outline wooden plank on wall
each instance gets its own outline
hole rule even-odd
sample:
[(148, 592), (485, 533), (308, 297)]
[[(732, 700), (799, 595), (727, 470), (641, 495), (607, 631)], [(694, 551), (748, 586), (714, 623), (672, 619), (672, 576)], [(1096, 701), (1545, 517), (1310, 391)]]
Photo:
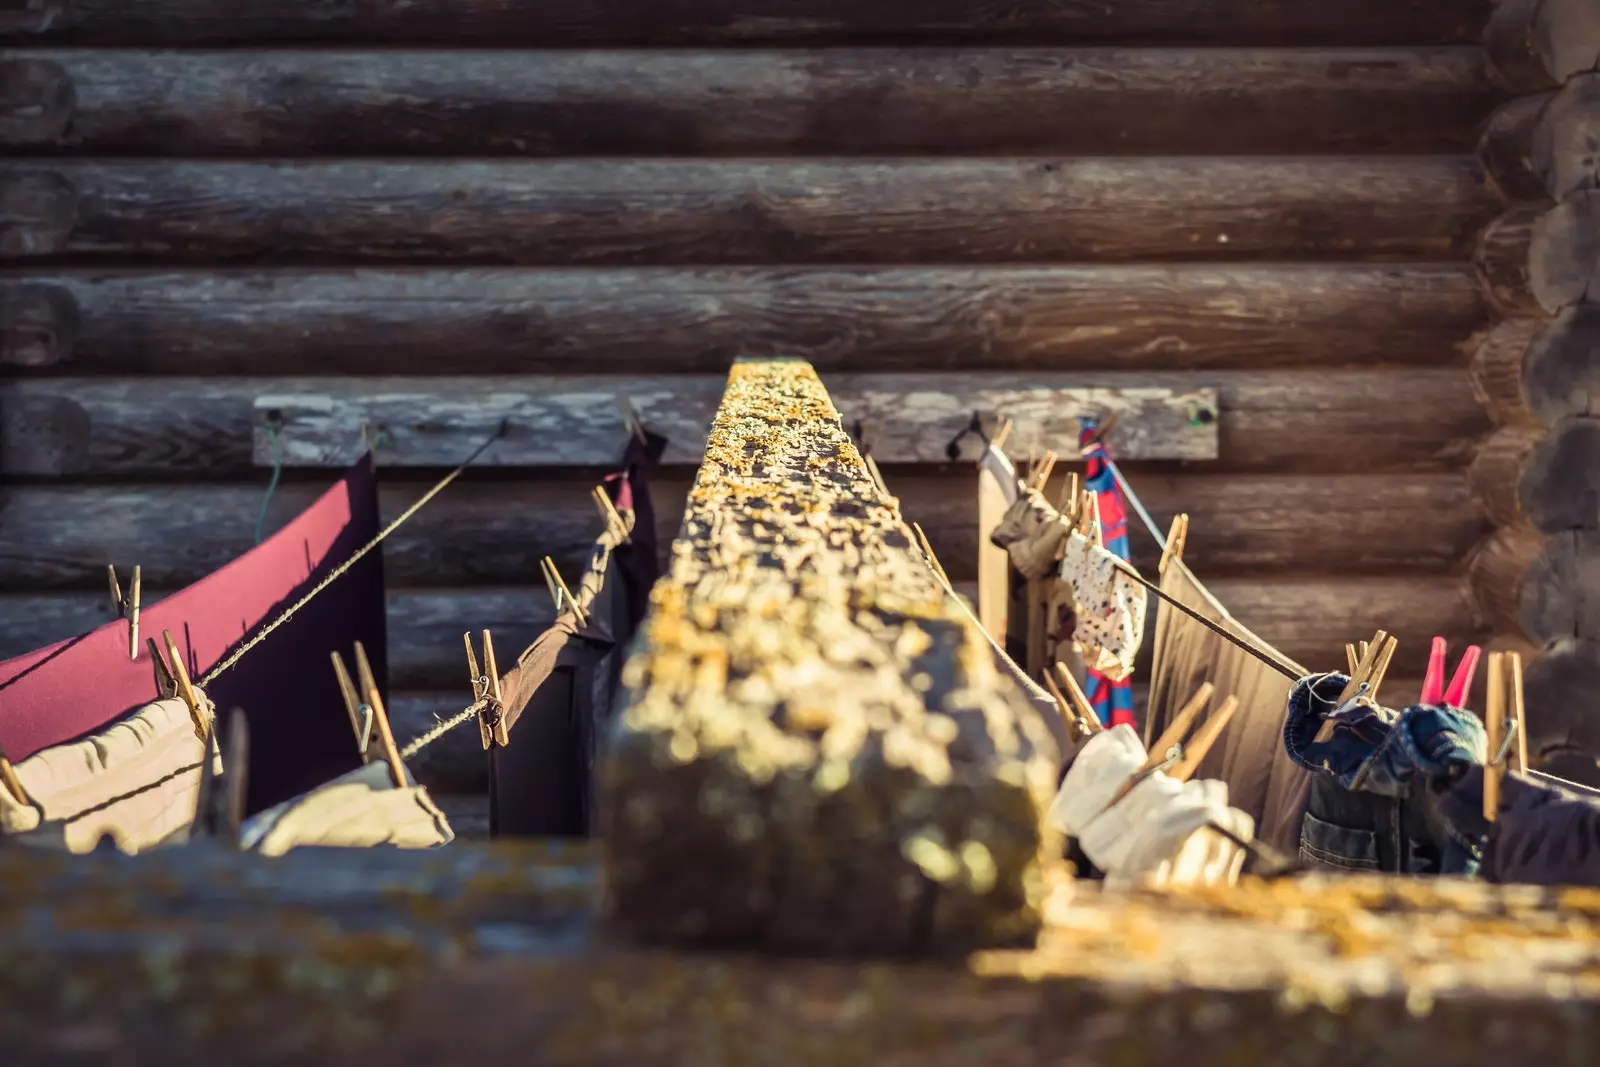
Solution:
[[(1374, 577), (1234, 578), (1207, 581), (1211, 589), (1241, 621), (1289, 656), (1313, 669), (1332, 669), (1343, 664), (1343, 643), (1365, 637), (1381, 626), (1400, 638), (1396, 676), (1413, 675), (1426, 665), (1428, 643), (1435, 633), (1457, 640), (1480, 634), (1462, 581), (1452, 576), (1403, 575)], [(542, 586), (447, 590), (398, 589), (389, 591), (389, 684), (396, 689), (433, 689), (466, 693), (462, 632), (492, 628), (502, 663), (519, 653), (553, 620), (552, 604)], [(80, 634), (115, 617), (103, 591), (0, 595), (0, 660)], [(145, 590), (146, 601), (152, 602), (162, 591)]]
[[(1432, 369), (1329, 369), (1260, 373), (1235, 372), (1072, 375), (1077, 386), (1219, 391), (1217, 469), (1291, 472), (1301, 474), (1454, 469), (1466, 464), (1490, 423), (1462, 367)], [(327, 389), (329, 379), (176, 378), (0, 379), (0, 474), (48, 478), (222, 478), (254, 474), (255, 401), (261, 396)], [(415, 390), (415, 379), (347, 379), (343, 387), (373, 393)], [(622, 447), (621, 421), (615, 421), (617, 439), (605, 462)], [(359, 441), (360, 426), (350, 426), (350, 441)], [(629, 388), (617, 379), (610, 388)]]
[[(382, 442), (375, 453), (383, 466), (450, 467), (490, 439), (496, 440), (477, 462), (484, 466), (593, 466), (614, 462), (624, 403), (669, 441), (663, 462), (695, 464), (704, 453), (706, 434), (723, 395), (726, 378), (708, 375), (647, 378), (561, 377), (476, 380), (444, 377), (392, 383), (378, 393), (359, 380), (331, 379), (303, 392), (263, 392), (256, 398), (255, 463), (264, 466), (345, 468), (366, 449), (349, 429), (368, 427)], [(978, 455), (982, 441), (962, 435), (978, 411), (1012, 418), (1016, 449), (1076, 453), (1080, 417), (1116, 418), (1120, 452), (1129, 459), (1212, 460), (1217, 456), (1217, 393), (1211, 387), (1179, 391), (1148, 387), (1113, 389), (1075, 386), (1070, 379), (1033, 375), (939, 373), (870, 375), (829, 373), (828, 391), (848, 427), (860, 420), (873, 426), (872, 454), (883, 463), (935, 462)], [(958, 441), (966, 446), (951, 458), (947, 450)]]
[[(29, 121), (0, 125), (0, 144), (105, 155), (748, 155), (1069, 153), (1409, 153), (1470, 151), (1495, 97), (1478, 47), (1356, 49), (863, 49), (764, 51), (285, 51), (34, 50), (0, 53), (0, 87), (24, 80), (3, 73), (9, 63), (30, 63), (28, 108), (43, 108)], [(36, 98), (44, 81), (57, 85), (47, 106)], [(0, 99), (0, 111), (17, 109), (17, 101)]]
[(11, 304), (24, 303), (38, 322), (21, 335), (1, 334), (0, 363), (42, 360), (37, 332), (49, 326), (60, 338), (47, 357), (76, 371), (225, 375), (587, 372), (722, 373), (734, 356), (806, 358), (822, 371), (1143, 370), (1255, 369), (1362, 364), (1463, 365), (1489, 312), (1468, 264), (1351, 265), (1194, 265), (1171, 266), (1002, 267), (223, 270), (70, 270), (0, 277), (0, 322)]
[(595, 264), (913, 263), (1273, 259), (1465, 259), (1474, 233), (1499, 210), (1470, 156), (1300, 159), (1157, 158), (732, 161), (369, 161), (282, 163), (36, 160), (0, 163), (0, 257), (32, 261), (158, 259), (165, 263), (436, 263)]
[[(1123, 470), (1159, 525), (1181, 510), (1192, 517), (1185, 559), (1207, 577), (1307, 573), (1450, 572), (1489, 528), (1461, 473), (1315, 476), (1166, 473), (1129, 463)], [(14, 486), (0, 491), (0, 591), (100, 590), (108, 562), (125, 570), (137, 563), (151, 586), (175, 588), (194, 582), (250, 549), (265, 491), (261, 485), (210, 484)], [(582, 568), (602, 526), (588, 495), (598, 476), (559, 475), (512, 479), (467, 475), (398, 529), (382, 545), (386, 580), (400, 587), (455, 586), (538, 581), (537, 559), (548, 553), (565, 573)], [(964, 464), (945, 469), (885, 467), (885, 479), (907, 519), (922, 526), (954, 581), (971, 580), (977, 547), (974, 470)], [(650, 476), (660, 546), (676, 537), (692, 472), (674, 467)], [(432, 477), (380, 468), (382, 515), (391, 520), (432, 485)], [(325, 479), (284, 482), (273, 492), (265, 532), (272, 533), (325, 489)], [(1135, 518), (1131, 535), (1136, 565), (1153, 573), (1158, 555)], [(1046, 492), (1054, 500), (1060, 491), (1059, 477)]]
[(0, 39), (103, 44), (193, 44), (381, 42), (431, 46), (444, 42), (503, 45), (621, 45), (893, 42), (926, 44), (959, 42), (1063, 43), (1140, 41), (1240, 44), (1400, 44), (1475, 43), (1488, 16), (1489, 0), (1399, 5), (1391, 0), (1149, 0), (1119, 4), (1096, 0), (1053, 0), (1046, 4), (976, 4), (966, 0), (904, 0), (866, 4), (842, 0), (596, 0), (578, 4), (531, 4), (514, 0), (414, 0), (403, 5), (352, 4), (345, 0), (46, 0), (33, 0), (0, 19)]

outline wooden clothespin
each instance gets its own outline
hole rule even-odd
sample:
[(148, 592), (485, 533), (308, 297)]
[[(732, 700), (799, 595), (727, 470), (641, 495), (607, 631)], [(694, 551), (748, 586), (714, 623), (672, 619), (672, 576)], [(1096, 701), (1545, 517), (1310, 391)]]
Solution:
[(1185, 512), (1175, 515), (1169, 527), (1166, 543), (1158, 567), (1158, 574), (1165, 574), (1171, 561), (1176, 560), (1181, 561), (1186, 544), (1186, 539), (1189, 526), (1189, 517)]
[(548, 588), (555, 603), (557, 614), (560, 615), (564, 603), (570, 606), (580, 626), (587, 626), (587, 616), (556, 568), (551, 557), (547, 556), (540, 562)]
[(379, 691), (362, 643), (357, 641), (354, 646), (360, 692), (372, 710), (372, 717), (396, 788), (407, 788), (409, 784), (404, 765), (401, 759)]
[(1171, 758), (1181, 757), (1183, 738), (1187, 736), (1195, 720), (1208, 706), (1214, 693), (1214, 686), (1209, 681), (1202, 685), (1169, 724), (1150, 749), (1147, 760), (1140, 770), (1151, 770)]
[(133, 570), (128, 596), (124, 598), (114, 565), (108, 565), (107, 569), (111, 599), (119, 617), (129, 621), (129, 655), (131, 660), (137, 660), (139, 647), (139, 622), (141, 587), (141, 568), (136, 565)]
[(363, 763), (369, 763), (383, 753), (374, 744), (374, 710), (360, 695), (339, 653), (335, 651), (330, 654), (338, 685), (349, 716), (359, 752)]
[(1190, 745), (1186, 746), (1185, 754), (1177, 765), (1169, 772), (1169, 776), (1180, 782), (1186, 782), (1195, 774), (1203, 760), (1220, 736), (1239, 707), (1239, 701), (1235, 696), (1229, 695), (1218, 710), (1205, 723)]
[(190, 713), (196, 735), (203, 742), (210, 737), (213, 716), (207, 701), (194, 689), (183, 658), (169, 631), (163, 630), (162, 636), (166, 651), (165, 658), (153, 639), (147, 639), (146, 644), (152, 660), (158, 692), (162, 699), (176, 697), (183, 700)]
[(2, 747), (0, 747), (0, 787), (10, 794), (18, 803), (33, 806), (31, 798), (17, 775), (14, 767), (7, 757)]
[(1525, 712), (1523, 695), (1521, 658), (1519, 654), (1494, 652), (1488, 656), (1487, 688), (1484, 715), (1487, 739), (1487, 759), (1483, 774), (1483, 815), (1487, 822), (1496, 822), (1505, 773), (1512, 762), (1513, 751), (1518, 772), (1525, 774), (1527, 769)]
[(596, 486), (592, 489), (591, 496), (603, 520), (612, 534), (620, 539), (621, 543), (630, 543), (631, 535), (629, 526), (618, 511), (609, 496), (601, 486)]
[(1360, 656), (1354, 644), (1346, 643), (1345, 648), (1347, 660), (1347, 674), (1353, 676), (1357, 670), (1360, 660)]
[(635, 407), (628, 396), (620, 394), (617, 397), (617, 404), (622, 416), (625, 430), (630, 436), (634, 437), (642, 444), (648, 445), (648, 437)]
[(1027, 484), (1029, 489), (1036, 491), (1041, 491), (1046, 487), (1049, 478), (1059, 458), (1056, 452), (1046, 449), (1043, 456), (1033, 468), (1030, 474)]
[(1059, 502), (1058, 509), (1064, 520), (1070, 524), (1075, 522), (1079, 508), (1081, 488), (1081, 480), (1078, 472), (1072, 471), (1066, 476)]
[[(248, 723), (243, 709), (233, 708), (230, 712), (225, 732), (226, 751), (219, 748), (219, 731), (214, 730), (206, 743), (207, 752), (202, 764), (201, 775), (196, 797), (196, 810), (192, 825), (194, 832), (221, 838), (227, 843), (236, 847), (240, 840), (240, 829), (245, 818), (248, 778)], [(220, 759), (222, 769), (220, 781), (223, 792), (219, 793), (216, 764)]]
[[(1335, 712), (1360, 697), (1370, 700), (1388, 667), (1397, 642), (1383, 630), (1378, 630), (1371, 642), (1363, 642), (1364, 647), (1346, 685), (1335, 702)], [(1334, 734), (1335, 722), (1331, 715), (1324, 718), (1315, 737), (1317, 743), (1327, 742)], [(1347, 659), (1350, 653), (1347, 645)]]
[(1105, 728), (1087, 697), (1066, 665), (1058, 661), (1054, 665), (1054, 672), (1068, 698), (1067, 706), (1076, 712), (1078, 729), (1082, 737), (1104, 732)]
[(480, 739), (485, 752), (492, 747), (507, 747), (509, 743), (508, 731), (503, 720), (503, 700), (500, 678), (490, 630), (486, 629), (481, 632), (483, 648), (483, 668), (481, 672), (470, 632), (463, 634), (474, 703), (485, 702), (485, 707), (479, 714)]
[(1005, 443), (1014, 427), (1011, 418), (1002, 418), (1000, 425), (990, 443), (997, 451), (1003, 451)]

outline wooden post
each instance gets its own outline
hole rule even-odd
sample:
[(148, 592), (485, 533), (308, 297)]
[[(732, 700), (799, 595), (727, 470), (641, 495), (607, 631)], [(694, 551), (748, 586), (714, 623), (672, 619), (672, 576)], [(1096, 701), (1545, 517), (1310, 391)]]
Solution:
[(1596, 716), (1586, 693), (1600, 655), (1600, 627), (1589, 604), (1600, 601), (1600, 411), (1591, 398), (1600, 386), (1600, 168), (1592, 147), (1600, 130), (1600, 13), (1591, 0), (1501, 0), (1484, 38), (1496, 80), (1519, 96), (1502, 105), (1487, 125), (1478, 149), (1486, 174), (1506, 211), (1482, 233), (1475, 261), (1485, 293), (1504, 320), (1482, 341), (1471, 370), (1475, 390), (1494, 418), (1497, 429), (1482, 445), (1468, 475), (1477, 498), (1497, 528), (1473, 553), (1467, 572), (1474, 608), (1496, 635), (1495, 645), (1530, 649), (1527, 744), (1532, 752), (1589, 750), (1569, 763), (1568, 773), (1588, 782), (1600, 779), (1592, 757), (1600, 748), (1600, 733), (1585, 723)]
[(601, 833), (608, 874), (610, 918), (624, 931), (650, 940), (712, 942), (813, 951), (918, 953), (958, 951), (1030, 936), (1040, 921), (1042, 877), (1056, 857), (1041, 818), (1056, 786), (1055, 751), (1043, 719), (995, 669), (992, 648), (926, 564), (893, 499), (879, 492), (812, 367), (799, 359), (736, 362), (711, 431), (668, 572), (660, 581), (624, 678), (630, 692), (600, 770)]

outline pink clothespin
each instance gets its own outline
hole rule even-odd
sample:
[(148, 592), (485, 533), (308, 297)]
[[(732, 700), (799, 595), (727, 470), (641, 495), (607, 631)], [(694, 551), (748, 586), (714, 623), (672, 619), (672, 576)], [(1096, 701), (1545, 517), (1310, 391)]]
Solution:
[(1447, 640), (1441, 636), (1435, 636), (1432, 640), (1429, 662), (1419, 702), (1425, 705), (1456, 707), (1465, 707), (1482, 651), (1479, 645), (1468, 646), (1446, 690), (1444, 683), (1447, 648)]

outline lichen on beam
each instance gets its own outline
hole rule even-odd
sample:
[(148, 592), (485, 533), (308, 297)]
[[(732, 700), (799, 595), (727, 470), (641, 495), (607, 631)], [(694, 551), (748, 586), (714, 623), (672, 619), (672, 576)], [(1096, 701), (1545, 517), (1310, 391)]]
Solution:
[(862, 954), (952, 952), (1026, 939), (1037, 931), (1048, 856), (1058, 853), (1039, 817), (1055, 785), (1055, 753), (1045, 725), (995, 669), (990, 648), (919, 556), (895, 500), (878, 490), (814, 370), (804, 360), (741, 361), (732, 368), (672, 557), (624, 676), (628, 691), (600, 773), (608, 917), (620, 931), (647, 939)]

